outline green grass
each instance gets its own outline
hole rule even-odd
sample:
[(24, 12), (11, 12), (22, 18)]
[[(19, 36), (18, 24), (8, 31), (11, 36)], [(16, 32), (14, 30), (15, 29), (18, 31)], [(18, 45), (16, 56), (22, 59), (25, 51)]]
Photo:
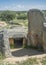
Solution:
[(38, 63), (36, 58), (29, 58), (29, 59), (20, 63), (17, 64), (19, 65), (33, 65), (38, 64)]
[(15, 64), (11, 64), (6, 62), (2, 63), (0, 63), (0, 65), (33, 65), (38, 64), (37, 59), (35, 58), (30, 58), (26, 60), (21, 62), (16, 62)]
[(17, 64), (19, 65), (33, 65), (38, 64), (37, 59), (35, 58), (31, 58), (27, 59), (27, 60), (20, 63)]
[(43, 60), (42, 61), (42, 65), (46, 65), (46, 59), (45, 59)]
[(14, 44), (10, 44), (10, 48), (13, 49), (14, 49)]
[(5, 63), (1, 62), (0, 61), (0, 65), (12, 65), (14, 64), (10, 64), (7, 62), (3, 62)]
[(46, 65), (46, 57), (44, 57), (41, 62), (43, 64), (41, 65)]
[(3, 56), (0, 52), (0, 62), (6, 57), (4, 56)]
[(33, 65), (38, 64), (38, 63), (36, 58), (30, 58), (25, 61), (19, 62), (18, 61), (17, 65)]

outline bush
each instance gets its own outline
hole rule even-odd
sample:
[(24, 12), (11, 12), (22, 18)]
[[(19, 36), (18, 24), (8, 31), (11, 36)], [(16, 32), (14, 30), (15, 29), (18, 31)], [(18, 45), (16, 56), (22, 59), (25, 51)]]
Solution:
[(26, 20), (27, 19), (27, 15), (22, 14), (20, 15), (19, 16), (18, 14), (17, 19), (21, 19)]
[(8, 21), (13, 20), (14, 17), (15, 19), (15, 16), (11, 13), (8, 11), (4, 11), (0, 16), (1, 20), (4, 21)]

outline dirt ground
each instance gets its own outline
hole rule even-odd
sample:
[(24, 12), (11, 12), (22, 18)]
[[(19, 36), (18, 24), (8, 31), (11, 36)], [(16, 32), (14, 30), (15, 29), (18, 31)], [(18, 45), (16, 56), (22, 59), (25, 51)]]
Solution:
[(15, 49), (11, 49), (12, 57), (4, 59), (3, 61), (11, 63), (20, 62), (28, 59), (29, 58), (34, 58), (34, 57), (38, 58), (42, 58), (42, 57), (46, 56), (46, 53), (32, 49), (21, 48), (17, 48)]

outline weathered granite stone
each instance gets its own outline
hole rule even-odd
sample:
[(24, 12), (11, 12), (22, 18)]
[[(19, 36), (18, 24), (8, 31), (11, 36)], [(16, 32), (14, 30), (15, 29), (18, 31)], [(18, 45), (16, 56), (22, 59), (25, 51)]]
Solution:
[(3, 36), (4, 44), (3, 42), (4, 46), (4, 53), (5, 57), (11, 57), (12, 55), (10, 49), (10, 47), (8, 35), (7, 31), (5, 31), (3, 32)]
[[(43, 44), (44, 42), (43, 46), (45, 53), (46, 51), (46, 19), (43, 24)], [(44, 23), (45, 23), (45, 24), (44, 25)]]
[(27, 45), (27, 40), (24, 36), (23, 41), (23, 47), (26, 47)]
[(0, 54), (1, 52), (4, 56), (4, 54), (3, 51), (4, 53), (3, 47), (4, 49), (3, 39), (3, 35), (1, 31), (0, 33)]
[(29, 9), (28, 16), (28, 45), (32, 45), (34, 47), (41, 48), (43, 45), (43, 22), (45, 21), (43, 13), (39, 10), (37, 9), (31, 9), (30, 11)]
[[(21, 28), (17, 29), (19, 28), (15, 29), (5, 29), (3, 32), (3, 41), (4, 39), (3, 44), (4, 45), (3, 50), (5, 52), (3, 52), (6, 58), (7, 57), (11, 57), (12, 55), (10, 49), (9, 37), (10, 38), (24, 38), (24, 37), (27, 38), (27, 34), (24, 28), (19, 29)], [(26, 42), (25, 39), (23, 41), (24, 44)], [(23, 29), (23, 30), (22, 31), (22, 29)]]

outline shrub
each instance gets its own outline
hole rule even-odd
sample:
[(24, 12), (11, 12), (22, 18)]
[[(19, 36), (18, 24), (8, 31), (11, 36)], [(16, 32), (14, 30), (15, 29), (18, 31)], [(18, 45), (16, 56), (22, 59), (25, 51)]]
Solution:
[(17, 19), (21, 19), (26, 20), (27, 19), (27, 15), (22, 14), (20, 15), (19, 16), (18, 14)]

